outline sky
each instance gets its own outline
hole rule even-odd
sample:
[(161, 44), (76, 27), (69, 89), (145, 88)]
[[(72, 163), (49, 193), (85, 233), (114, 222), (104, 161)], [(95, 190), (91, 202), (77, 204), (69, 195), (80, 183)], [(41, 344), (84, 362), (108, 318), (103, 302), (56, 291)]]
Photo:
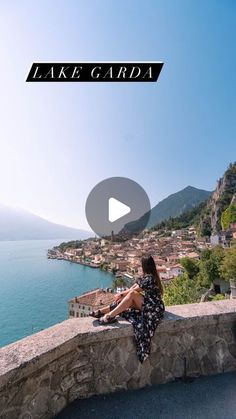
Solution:
[[(129, 177), (139, 183), (148, 193), (152, 206), (169, 195), (189, 185), (212, 191), (230, 162), (236, 160), (236, 48), (236, 3), (232, 0), (155, 0), (139, 1), (83, 0), (31, 1), (1, 0), (0, 10), (0, 203), (23, 208), (54, 222), (89, 230), (84, 211), (86, 199), (91, 189), (101, 180), (115, 176)], [(106, 61), (163, 61), (164, 65), (157, 83), (25, 83), (26, 77), (32, 62), (52, 61)]]

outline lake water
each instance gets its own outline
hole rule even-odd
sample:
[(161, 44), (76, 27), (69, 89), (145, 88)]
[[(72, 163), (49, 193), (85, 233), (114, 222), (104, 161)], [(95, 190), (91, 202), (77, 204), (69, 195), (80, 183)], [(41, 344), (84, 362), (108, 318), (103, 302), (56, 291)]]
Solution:
[(68, 318), (68, 300), (77, 295), (94, 288), (111, 286), (112, 282), (112, 275), (105, 272), (69, 262), (60, 260), (51, 260), (47, 259), (47, 249), (62, 242), (64, 240), (39, 240), (35, 241), (22, 241), (0, 242), (0, 346), (6, 345), (24, 337), (53, 325)]

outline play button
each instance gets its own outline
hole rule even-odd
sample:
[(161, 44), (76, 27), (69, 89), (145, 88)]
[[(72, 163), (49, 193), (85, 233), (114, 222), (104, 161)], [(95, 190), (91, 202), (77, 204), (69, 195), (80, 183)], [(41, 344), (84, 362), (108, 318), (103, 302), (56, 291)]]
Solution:
[(138, 233), (145, 229), (149, 219), (150, 213), (150, 201), (144, 189), (137, 183), (130, 179), (122, 177), (113, 177), (104, 180), (96, 185), (92, 190), (89, 195), (86, 202), (86, 215), (88, 223), (94, 232), (100, 237), (109, 236), (113, 233), (115, 234), (134, 233)]
[(110, 222), (113, 222), (119, 219), (127, 214), (131, 211), (130, 207), (121, 202), (114, 198), (109, 198), (109, 210), (108, 212), (109, 216), (108, 218)]

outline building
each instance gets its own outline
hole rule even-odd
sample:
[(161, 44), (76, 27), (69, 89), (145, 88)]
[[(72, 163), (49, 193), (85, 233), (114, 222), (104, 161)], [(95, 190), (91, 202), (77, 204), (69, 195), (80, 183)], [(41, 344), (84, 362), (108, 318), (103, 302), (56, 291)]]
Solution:
[(216, 294), (220, 293), (223, 294), (229, 294), (230, 292), (230, 284), (229, 282), (224, 280), (220, 278), (219, 279), (215, 279), (213, 282), (213, 287)]
[(220, 245), (224, 247), (229, 247), (230, 245), (230, 243), (233, 237), (234, 229), (230, 229), (226, 231), (221, 231), (220, 233), (213, 235), (210, 238), (211, 246)]
[(215, 235), (211, 235), (210, 238), (210, 242), (212, 246), (215, 246), (220, 244), (220, 238), (219, 234), (213, 234)]
[(127, 270), (128, 264), (127, 260), (118, 260), (115, 262), (115, 266), (117, 270), (121, 272), (125, 272)]
[(69, 309), (69, 318), (78, 317), (87, 317), (92, 310), (97, 310), (111, 304), (112, 301), (114, 301), (114, 294), (110, 288), (102, 289), (97, 288), (97, 289), (87, 292), (68, 301)]
[(233, 237), (233, 234), (231, 230), (226, 230), (228, 231), (221, 231), (221, 243), (223, 247), (230, 247), (230, 244)]
[(200, 258), (199, 254), (195, 252), (189, 252), (191, 253), (187, 253), (186, 256), (187, 257), (192, 259), (199, 260)]
[(179, 255), (175, 254), (170, 254), (172, 255), (168, 255), (167, 258), (166, 258), (169, 263), (178, 263), (179, 259), (180, 259)]
[(164, 264), (163, 266), (159, 266), (157, 267), (157, 271), (161, 280), (168, 280), (169, 278), (169, 277), (166, 266)]
[(184, 270), (182, 266), (183, 265), (177, 264), (172, 266), (169, 269), (170, 278), (171, 277), (176, 277), (183, 274)]

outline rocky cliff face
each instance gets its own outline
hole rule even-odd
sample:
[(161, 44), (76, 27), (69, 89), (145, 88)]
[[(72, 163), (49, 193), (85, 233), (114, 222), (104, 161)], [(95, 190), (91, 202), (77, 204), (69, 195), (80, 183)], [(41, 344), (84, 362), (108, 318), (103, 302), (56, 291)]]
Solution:
[(206, 207), (201, 215), (200, 226), (201, 233), (204, 235), (208, 235), (216, 233), (221, 230), (221, 215), (224, 210), (229, 206), (236, 192), (236, 161), (228, 167), (222, 178), (220, 178), (217, 184), (217, 187), (208, 201)]
[(235, 205), (236, 207), (236, 192), (233, 196), (231, 201), (231, 205)]

